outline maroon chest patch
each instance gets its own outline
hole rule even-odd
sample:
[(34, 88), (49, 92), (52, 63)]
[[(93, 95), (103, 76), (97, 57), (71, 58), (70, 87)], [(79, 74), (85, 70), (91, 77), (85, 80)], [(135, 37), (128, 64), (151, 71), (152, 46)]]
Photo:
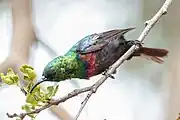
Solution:
[(81, 58), (88, 63), (88, 78), (93, 76), (95, 72), (96, 56), (96, 54), (94, 53), (90, 53), (85, 55), (80, 55)]

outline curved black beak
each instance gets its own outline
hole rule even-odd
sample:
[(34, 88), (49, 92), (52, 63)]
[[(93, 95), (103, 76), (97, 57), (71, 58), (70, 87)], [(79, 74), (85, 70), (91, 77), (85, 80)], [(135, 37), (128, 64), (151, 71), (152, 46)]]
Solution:
[(32, 93), (35, 88), (40, 84), (46, 81), (50, 81), (48, 79), (44, 78), (42, 78), (42, 80), (36, 83), (31, 89), (29, 93)]

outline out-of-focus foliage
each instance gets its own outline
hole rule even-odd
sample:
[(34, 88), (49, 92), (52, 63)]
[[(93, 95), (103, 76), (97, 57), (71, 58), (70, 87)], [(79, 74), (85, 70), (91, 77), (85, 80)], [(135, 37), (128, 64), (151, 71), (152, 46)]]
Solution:
[[(38, 86), (34, 89), (32, 93), (29, 93), (32, 88), (34, 85), (36, 80), (36, 76), (37, 76), (35, 71), (34, 68), (26, 64), (23, 64), (20, 68), (21, 73), (23, 74), (24, 80), (25, 80), (29, 83), (27, 85), (22, 87), (20, 83), (20, 78), (18, 74), (14, 73), (14, 72), (10, 67), (8, 70), (6, 75), (2, 73), (0, 73), (0, 76), (3, 82), (3, 84), (12, 85), (16, 85), (22, 89), (26, 91), (26, 104), (22, 106), (22, 110), (27, 111), (25, 112), (30, 112), (34, 110), (39, 107), (40, 107), (45, 104), (48, 104), (49, 100), (51, 100), (53, 96), (55, 96), (56, 93), (58, 89), (58, 86), (49, 86), (43, 90), (40, 89), (40, 86)], [(37, 116), (34, 114), (28, 116), (32, 118), (33, 119)]]
[(5, 75), (2, 73), (0, 73), (0, 76), (3, 82), (4, 83), (10, 85), (18, 85), (19, 77), (18, 75), (14, 73), (14, 71), (10, 68), (9, 68), (6, 75)]
[(20, 68), (20, 70), (24, 75), (24, 80), (32, 80), (32, 81), (36, 78), (36, 74), (34, 70), (31, 66), (26, 65), (22, 65)]

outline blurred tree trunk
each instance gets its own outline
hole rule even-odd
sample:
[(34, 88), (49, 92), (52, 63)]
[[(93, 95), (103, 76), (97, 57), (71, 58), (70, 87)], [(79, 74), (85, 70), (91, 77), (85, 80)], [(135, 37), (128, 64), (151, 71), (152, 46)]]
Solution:
[(5, 61), (0, 65), (0, 72), (6, 72), (9, 67), (13, 68), (16, 71), (18, 71), (18, 67), (22, 64), (24, 63), (28, 63), (29, 56), (29, 52), (34, 40), (35, 40), (35, 35), (34, 35), (30, 11), (31, 13), (31, 5), (28, 0), (9, 0), (9, 5), (11, 9), (12, 13), (12, 28), (13, 28), (12, 32), (12, 36), (11, 49), (9, 54)]
[(34, 32), (32, 22), (31, 11), (32, 13), (31, 4), (31, 0), (11, 0), (10, 3), (11, 6), (13, 19), (12, 18), (13, 26), (13, 39), (11, 45), (11, 53), (13, 53), (17, 55), (21, 55), (22, 58), (27, 62), (29, 57), (29, 53), (32, 45), (36, 38)]

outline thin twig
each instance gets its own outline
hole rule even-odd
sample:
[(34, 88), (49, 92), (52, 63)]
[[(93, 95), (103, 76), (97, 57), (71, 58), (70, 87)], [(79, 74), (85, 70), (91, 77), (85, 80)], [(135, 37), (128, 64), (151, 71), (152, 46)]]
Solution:
[(89, 99), (93, 93), (94, 92), (90, 91), (84, 100), (81, 104), (81, 106), (74, 120), (77, 120), (85, 106)]
[(26, 116), (28, 115), (40, 113), (41, 111), (46, 109), (54, 105), (58, 105), (60, 103), (64, 102), (69, 99), (78, 95), (79, 94), (89, 91), (94, 87), (92, 86), (88, 86), (90, 87), (85, 87), (80, 89), (76, 89), (66, 95), (60, 99), (56, 100), (53, 100), (49, 102), (45, 105), (39, 108), (34, 110), (35, 111), (20, 113), (22, 114), (15, 114), (17, 113), (11, 114), (7, 113), (7, 116), (10, 118), (18, 117), (22, 119)]
[[(75, 120), (77, 120), (81, 113), (81, 112), (85, 106), (89, 99), (98, 89), (107, 79), (112, 74), (113, 74), (116, 69), (132, 54), (135, 50), (138, 45), (134, 45), (118, 60), (107, 70), (106, 74), (99, 79), (94, 85), (87, 87), (82, 88), (80, 89), (76, 89), (63, 97), (62, 98), (57, 100), (53, 100), (48, 103), (40, 108), (36, 109), (33, 111), (25, 113), (17, 114), (16, 113), (11, 115), (7, 113), (7, 114), (9, 118), (18, 117), (22, 119), (26, 116), (31, 114), (35, 114), (39, 113), (43, 110), (48, 108), (54, 105), (58, 105), (60, 103), (64, 102), (69, 99), (78, 95), (79, 94), (90, 91), (89, 92), (87, 96), (83, 102), (82, 101), (81, 107), (78, 113), (75, 118)], [(163, 14), (164, 16), (166, 12), (167, 14), (167, 9), (172, 2), (172, 0), (166, 0), (164, 4), (154, 17), (146, 22), (146, 26), (145, 28), (137, 40), (141, 41), (139, 42), (143, 42), (143, 41), (151, 29), (160, 18)]]
[[(172, 2), (172, 0), (166, 0), (165, 2), (159, 11), (149, 20), (145, 22), (146, 27), (144, 29), (137, 40), (141, 42), (143, 42), (143, 41), (148, 34), (151, 29), (161, 17), (162, 16), (166, 14), (167, 14), (167, 10), (169, 6)], [(97, 91), (98, 88), (108, 77), (107, 75), (110, 75), (125, 61), (135, 50), (138, 45), (133, 45), (120, 59), (116, 61), (116, 63), (111, 66), (109, 70), (108, 68), (107, 74), (106, 76), (103, 76), (99, 81), (101, 84), (97, 84), (97, 87), (96, 85), (94, 91)], [(77, 120), (86, 104), (89, 99), (94, 92), (91, 90), (85, 99), (82, 103), (80, 109), (77, 114), (74, 120)]]

